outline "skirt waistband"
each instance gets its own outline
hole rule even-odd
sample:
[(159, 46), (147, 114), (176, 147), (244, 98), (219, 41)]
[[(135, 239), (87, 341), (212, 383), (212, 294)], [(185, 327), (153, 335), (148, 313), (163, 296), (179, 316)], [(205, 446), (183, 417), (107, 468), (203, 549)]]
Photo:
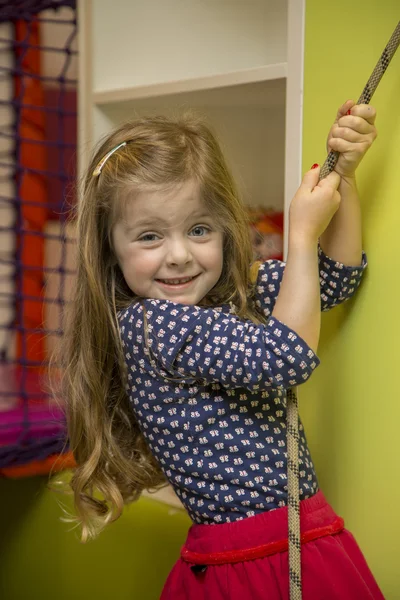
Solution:
[[(252, 560), (288, 550), (288, 511), (287, 506), (282, 508), (269, 511), (234, 522), (212, 525), (192, 525), (189, 530), (186, 542), (181, 551), (181, 558), (186, 562), (196, 565), (214, 565), (241, 562), (247, 560)], [(301, 542), (305, 543), (325, 536), (337, 534), (344, 529), (344, 520), (336, 514), (326, 500), (322, 492), (318, 491), (313, 497), (300, 501), (300, 514)]]

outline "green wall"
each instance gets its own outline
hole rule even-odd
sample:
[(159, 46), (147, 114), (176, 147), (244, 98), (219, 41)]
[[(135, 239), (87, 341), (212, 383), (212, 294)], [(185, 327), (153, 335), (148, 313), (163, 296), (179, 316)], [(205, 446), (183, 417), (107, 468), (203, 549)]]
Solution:
[[(369, 259), (369, 267), (359, 293), (348, 303), (323, 316), (323, 333), (319, 353), (322, 363), (309, 382), (301, 391), (300, 401), (301, 411), (322, 488), (336, 510), (344, 516), (347, 526), (355, 535), (387, 599), (400, 599), (399, 555), (400, 521), (397, 510), (400, 504), (399, 445), (400, 396), (397, 375), (400, 371), (398, 364), (400, 270), (397, 263), (400, 243), (400, 49), (392, 62), (371, 102), (378, 110), (377, 125), (379, 136), (359, 168), (359, 190), (362, 198), (364, 243)], [(325, 146), (326, 135), (340, 105), (349, 98), (356, 101), (400, 17), (400, 0), (337, 0), (333, 3), (307, 0), (306, 19), (303, 150), (303, 172), (316, 162), (322, 163), (326, 157)]]
[(106, 529), (95, 542), (81, 545), (76, 532), (70, 532), (71, 525), (59, 522), (61, 512), (55, 495), (46, 489), (46, 478), (39, 477), (22, 480), (0, 480), (0, 599), (5, 600), (43, 600), (54, 598), (61, 600), (156, 600), (159, 596), (164, 582), (178, 555), (190, 522), (185, 513), (144, 497), (137, 503), (129, 506), (121, 519)]

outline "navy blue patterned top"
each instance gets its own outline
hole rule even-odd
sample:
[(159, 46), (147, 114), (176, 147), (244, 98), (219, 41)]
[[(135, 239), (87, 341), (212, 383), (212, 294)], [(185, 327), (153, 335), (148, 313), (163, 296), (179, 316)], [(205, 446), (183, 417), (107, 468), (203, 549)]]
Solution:
[[(150, 448), (194, 522), (212, 524), (237, 520), (286, 505), (287, 501), (286, 405), (285, 389), (305, 382), (320, 362), (308, 344), (285, 324), (270, 316), (278, 294), (285, 264), (279, 261), (269, 259), (259, 267), (256, 291), (256, 303), (267, 319), (266, 326), (240, 320), (234, 313), (234, 308), (227, 305), (210, 308), (181, 304), (166, 300), (140, 300), (119, 313), (120, 331), (128, 373), (127, 390), (132, 408)], [(361, 267), (348, 267), (327, 258), (319, 248), (321, 308), (327, 310), (351, 297), (359, 285), (367, 261), (364, 254)], [(299, 449), (301, 499), (307, 498), (318, 492), (318, 484), (302, 424), (299, 419), (300, 438)]]

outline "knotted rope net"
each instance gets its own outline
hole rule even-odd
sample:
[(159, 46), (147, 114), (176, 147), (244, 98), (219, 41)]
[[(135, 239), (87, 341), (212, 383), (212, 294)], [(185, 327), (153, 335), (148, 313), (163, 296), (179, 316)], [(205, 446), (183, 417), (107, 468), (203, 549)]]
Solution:
[[(65, 419), (59, 406), (51, 402), (46, 390), (45, 379), (51, 343), (62, 336), (61, 308), (65, 301), (69, 273), (64, 259), (70, 243), (64, 232), (65, 201), (72, 196), (75, 177), (76, 133), (76, 43), (77, 25), (75, 0), (0, 0), (0, 475), (12, 477), (48, 472), (52, 462), (66, 447)], [(48, 293), (56, 277), (58, 290)], [(58, 262), (51, 260), (55, 250), (60, 254)]]

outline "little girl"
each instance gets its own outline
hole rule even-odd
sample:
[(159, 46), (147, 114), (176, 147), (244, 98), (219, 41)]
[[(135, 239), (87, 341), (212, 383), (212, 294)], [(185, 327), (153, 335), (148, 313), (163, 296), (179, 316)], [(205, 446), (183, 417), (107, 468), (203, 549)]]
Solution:
[[(143, 490), (171, 483), (193, 522), (180, 556), (165, 585), (161, 600), (275, 600), (288, 598), (286, 404), (286, 389), (306, 382), (320, 362), (316, 355), (320, 331), (320, 314), (352, 296), (359, 285), (366, 262), (361, 246), (360, 210), (354, 177), (356, 167), (375, 137), (375, 110), (349, 101), (341, 107), (328, 139), (328, 148), (342, 152), (335, 171), (319, 183), (319, 166), (308, 171), (290, 206), (287, 264), (272, 260), (259, 265), (256, 284), (252, 283), (250, 273), (252, 254), (246, 213), (215, 137), (204, 124), (194, 119), (143, 118), (119, 127), (100, 145), (89, 167), (78, 212), (78, 267), (76, 291), (70, 311), (63, 350), (66, 357), (63, 385), (71, 447), (78, 465), (71, 482), (83, 541), (94, 536), (108, 523), (120, 517), (124, 505), (138, 498)], [(303, 428), (300, 422), (300, 472), (303, 596), (306, 600), (383, 599), (356, 541), (320, 492)]]

